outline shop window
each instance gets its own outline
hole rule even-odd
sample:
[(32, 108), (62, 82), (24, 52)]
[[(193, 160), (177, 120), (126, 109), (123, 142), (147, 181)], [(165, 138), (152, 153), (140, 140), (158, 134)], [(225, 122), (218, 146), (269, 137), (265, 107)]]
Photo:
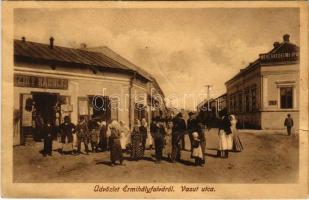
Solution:
[(134, 115), (134, 119), (138, 119), (141, 120), (143, 118), (147, 119), (146, 114), (146, 110), (144, 105), (143, 104), (135, 103)]
[(118, 110), (119, 102), (120, 102), (118, 98), (112, 98), (111, 101), (111, 120), (117, 120), (118, 122)]
[(82, 116), (87, 118), (88, 120), (89, 114), (88, 99), (85, 97), (79, 97), (78, 100), (78, 114), (79, 118)]
[(68, 96), (58, 96), (59, 99), (57, 105), (56, 110), (58, 111), (60, 108), (60, 113), (58, 112), (57, 116), (57, 120), (58, 120), (60, 124), (64, 122), (64, 117), (67, 116), (71, 116), (71, 112), (73, 111), (73, 108), (71, 104), (70, 103), (70, 97)]
[(102, 96), (96, 95), (98, 96), (88, 96), (89, 112), (89, 117), (92, 118), (100, 118), (100, 119), (108, 121), (108, 122), (111, 121), (111, 108), (110, 99), (106, 96)]
[(284, 87), (280, 88), (280, 108), (283, 109), (289, 109), (293, 108), (293, 88), (291, 87)]

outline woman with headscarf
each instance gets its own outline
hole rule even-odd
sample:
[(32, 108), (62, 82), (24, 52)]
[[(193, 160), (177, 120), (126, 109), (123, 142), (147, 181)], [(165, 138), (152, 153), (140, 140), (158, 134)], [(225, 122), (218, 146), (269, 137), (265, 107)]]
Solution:
[(97, 151), (99, 135), (100, 133), (100, 127), (96, 117), (93, 117), (90, 121), (89, 119), (88, 125), (90, 136), (90, 140), (91, 150), (93, 153)]
[(217, 156), (223, 158), (228, 158), (228, 151), (232, 149), (232, 145), (231, 134), (232, 133), (231, 129), (231, 125), (226, 109), (225, 109), (221, 111), (220, 115), (221, 119), (220, 122), (218, 135), (219, 137), (219, 143)]
[(191, 157), (195, 159), (195, 165), (198, 166), (203, 166), (204, 155), (202, 150), (200, 137), (198, 133), (199, 132), (193, 132), (192, 135), (192, 146)]
[(181, 147), (180, 143), (183, 135), (183, 127), (184, 127), (181, 116), (182, 117), (181, 113), (180, 113), (173, 119), (172, 144), (172, 153), (171, 158), (172, 162), (179, 161), (180, 161), (181, 155)]
[(165, 132), (166, 134), (164, 138), (165, 142), (164, 140), (165, 147), (164, 145), (164, 152), (166, 156), (167, 154), (168, 160), (169, 158), (171, 162), (173, 160), (171, 159), (172, 153), (172, 133), (173, 125), (172, 121), (168, 121), (167, 124), (166, 129), (165, 127)]
[(131, 143), (132, 147), (131, 152), (131, 159), (137, 161), (143, 157), (143, 151), (142, 140), (142, 136), (140, 130), (140, 122), (137, 118), (134, 123), (133, 132), (132, 130), (131, 137)]
[(126, 150), (127, 144), (128, 144), (128, 140), (129, 132), (130, 132), (128, 127), (126, 125), (124, 121), (120, 121), (120, 127), (121, 135), (120, 140), (121, 146), (123, 151)]
[(233, 140), (233, 152), (241, 152), (243, 150), (243, 146), (240, 140), (236, 126), (237, 122), (237, 120), (235, 116), (234, 115), (230, 115), (229, 118), (230, 118), (231, 128)]
[(198, 163), (203, 166), (206, 162), (205, 156), (206, 150), (206, 143), (205, 130), (204, 126), (201, 121), (200, 119), (199, 119), (197, 130), (198, 136), (200, 141), (200, 145), (202, 150), (202, 158), (201, 163)]
[(103, 152), (107, 150), (108, 143), (107, 132), (107, 126), (106, 121), (101, 121), (100, 124), (99, 142), (99, 145), (98, 145), (101, 151), (103, 151)]
[(120, 141), (120, 134), (121, 136), (120, 130), (120, 126), (118, 122), (114, 120), (109, 126), (110, 132), (110, 157), (112, 164), (112, 166), (115, 166), (117, 160), (118, 161), (120, 162), (120, 165), (123, 165), (123, 158), (121, 146)]

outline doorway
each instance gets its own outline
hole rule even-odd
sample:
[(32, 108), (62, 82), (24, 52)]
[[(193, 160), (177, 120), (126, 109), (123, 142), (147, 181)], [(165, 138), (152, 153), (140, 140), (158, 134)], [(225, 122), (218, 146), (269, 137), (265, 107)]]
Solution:
[(39, 130), (41, 130), (45, 124), (49, 122), (53, 126), (55, 125), (56, 115), (57, 110), (56, 107), (58, 100), (59, 94), (55, 93), (37, 92), (32, 92), (32, 96), (35, 109), (35, 111), (33, 114), (33, 120), (35, 124), (35, 129), (36, 129), (33, 134), (34, 140), (40, 141), (43, 137), (43, 133)]

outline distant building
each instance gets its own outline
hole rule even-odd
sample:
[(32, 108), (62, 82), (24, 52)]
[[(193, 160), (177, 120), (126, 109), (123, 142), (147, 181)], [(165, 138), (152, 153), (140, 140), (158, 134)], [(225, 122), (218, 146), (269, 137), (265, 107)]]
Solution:
[[(211, 112), (215, 114), (213, 114), (217, 119), (219, 116), (219, 112), (225, 108), (227, 107), (226, 102), (226, 93), (216, 98), (212, 98), (207, 101), (207, 99), (198, 104), (197, 109), (197, 111), (203, 111), (207, 112), (207, 110)], [(209, 106), (209, 110), (208, 109), (208, 104)]]
[(283, 42), (274, 42), (273, 49), (266, 53), (260, 54), (258, 59), (251, 63), (232, 78), (226, 82), (227, 94), (227, 106), (230, 113), (236, 114), (239, 122), (238, 126), (245, 128), (270, 129), (284, 129), (283, 123), (287, 114), (290, 113), (294, 119), (295, 125), (298, 128), (299, 114), (299, 47), (289, 41), (290, 36), (286, 34), (283, 37)]
[[(133, 125), (134, 119), (146, 118), (149, 123), (153, 115), (164, 114), (166, 109), (165, 102), (155, 97), (160, 96), (164, 99), (164, 94), (155, 79), (146, 72), (130, 64), (123, 62), (124, 59), (118, 55), (117, 59), (109, 54), (88, 51), (84, 49), (78, 49), (56, 46), (52, 37), (49, 44), (45, 44), (33, 42), (28, 42), (24, 37), (22, 40), (14, 40), (14, 132), (13, 137), (14, 145), (24, 144), (26, 138), (31, 138), (36, 132), (38, 115), (44, 123), (49, 122), (57, 126), (62, 123), (65, 116), (71, 116), (72, 122), (77, 123), (78, 119), (82, 116), (88, 119), (95, 118), (105, 120), (109, 122), (113, 120), (124, 121), (129, 126)], [(157, 107), (158, 104), (162, 104), (161, 107)]]
[(219, 117), (220, 119), (219, 112), (226, 108), (226, 94), (224, 94), (218, 97), (209, 99), (210, 100), (205, 99), (205, 100), (198, 104), (197, 109), (198, 114), (199, 112), (199, 117), (203, 122), (205, 124), (210, 127), (218, 127), (219, 123)]

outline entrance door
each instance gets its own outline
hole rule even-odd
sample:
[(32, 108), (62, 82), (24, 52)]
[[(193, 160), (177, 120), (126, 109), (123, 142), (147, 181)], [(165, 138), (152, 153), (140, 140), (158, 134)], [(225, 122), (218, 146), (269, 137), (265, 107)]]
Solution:
[(34, 105), (36, 110), (36, 115), (32, 117), (37, 118), (33, 120), (36, 122), (36, 126), (35, 126), (37, 130), (35, 135), (34, 136), (34, 140), (38, 139), (39, 140), (43, 138), (43, 134), (39, 131), (45, 123), (49, 122), (53, 125), (55, 125), (56, 115), (56, 106), (59, 94), (52, 93), (38, 92), (34, 92), (32, 93)]

